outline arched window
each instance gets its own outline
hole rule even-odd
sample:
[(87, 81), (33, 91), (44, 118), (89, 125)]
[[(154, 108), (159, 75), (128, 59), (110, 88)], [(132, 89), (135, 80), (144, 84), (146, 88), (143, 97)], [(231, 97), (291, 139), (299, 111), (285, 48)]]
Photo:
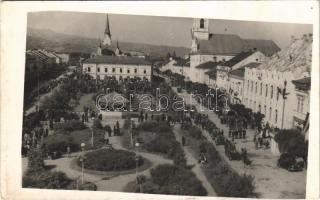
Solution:
[(278, 110), (276, 108), (275, 113), (275, 123), (277, 123), (278, 115)]
[(257, 82), (255, 82), (255, 94), (257, 94)]
[(271, 122), (272, 112), (272, 108), (270, 106), (269, 111), (269, 119)]
[(266, 88), (265, 92), (266, 91), (265, 95), (267, 98), (268, 94), (268, 85), (266, 83)]
[(204, 19), (200, 19), (200, 28), (204, 28)]
[(271, 86), (271, 100), (273, 97), (273, 86)]
[(260, 83), (260, 95), (262, 95), (263, 85), (264, 84)]

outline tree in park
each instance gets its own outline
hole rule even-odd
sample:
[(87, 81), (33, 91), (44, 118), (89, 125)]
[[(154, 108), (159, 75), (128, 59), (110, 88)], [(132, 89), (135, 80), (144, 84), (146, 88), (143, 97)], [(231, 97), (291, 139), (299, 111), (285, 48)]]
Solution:
[(44, 170), (44, 156), (42, 152), (38, 149), (37, 148), (33, 148), (29, 150), (28, 155), (28, 167), (30, 171), (40, 171)]

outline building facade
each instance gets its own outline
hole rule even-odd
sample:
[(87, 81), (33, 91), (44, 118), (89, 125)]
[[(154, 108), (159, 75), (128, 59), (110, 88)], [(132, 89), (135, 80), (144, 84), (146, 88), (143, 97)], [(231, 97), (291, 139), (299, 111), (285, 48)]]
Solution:
[[(271, 71), (263, 69), (255, 68), (245, 68), (244, 85), (243, 104), (254, 112), (259, 112), (265, 115), (264, 121), (272, 127), (276, 128), (287, 129), (292, 128), (293, 111), (292, 107), (295, 103), (295, 99), (293, 95), (294, 90), (294, 86), (292, 82), (293, 78), (293, 74), (291, 72), (287, 72)], [(288, 95), (284, 96), (284, 93)]]
[(142, 53), (136, 53), (132, 55), (130, 53), (126, 54), (120, 49), (118, 41), (116, 42), (116, 46), (114, 46), (112, 40), (108, 15), (107, 15), (103, 41), (100, 41), (96, 51), (91, 53), (90, 57), (82, 62), (82, 72), (89, 75), (93, 78), (103, 80), (109, 77), (113, 77), (118, 80), (122, 80), (128, 78), (135, 78), (146, 79), (151, 81), (152, 73), (152, 66), (150, 62), (146, 60)]
[(251, 50), (255, 49), (263, 53), (265, 56), (270, 56), (281, 49), (271, 40), (261, 40), (241, 39), (238, 35), (232, 34), (220, 34), (210, 33), (209, 20), (207, 19), (195, 19), (191, 31), (192, 41), (191, 45), (190, 60), (190, 81), (196, 82), (203, 83), (204, 70), (198, 69), (197, 66), (210, 61), (215, 62), (226, 62), (230, 60), (238, 54), (242, 52)]
[(118, 80), (122, 80), (125, 78), (137, 78), (137, 77), (151, 81), (152, 71), (151, 63), (141, 58), (131, 57), (126, 57), (104, 56), (99, 56), (97, 57), (88, 59), (83, 62), (83, 72), (90, 75), (93, 79), (99, 78), (97, 79), (103, 80), (108, 77), (113, 77)]
[(302, 130), (306, 124), (305, 124), (309, 117), (310, 107), (310, 93), (311, 81), (311, 77), (308, 77), (300, 79), (291, 81), (295, 86), (295, 95), (294, 95), (296, 99), (296, 104), (294, 107), (293, 126), (297, 128), (298, 129)]

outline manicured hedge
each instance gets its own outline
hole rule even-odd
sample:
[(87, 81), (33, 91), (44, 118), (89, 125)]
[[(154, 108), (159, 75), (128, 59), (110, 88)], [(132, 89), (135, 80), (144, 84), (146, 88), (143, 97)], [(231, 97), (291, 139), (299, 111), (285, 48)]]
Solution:
[(168, 194), (177, 195), (185, 195), (202, 196), (206, 196), (207, 192), (200, 182), (196, 177), (192, 171), (188, 169), (174, 165), (170, 165), (166, 164), (167, 165), (160, 165), (155, 168), (151, 170), (150, 175), (151, 173), (151, 182), (146, 181), (143, 185), (143, 192), (148, 193)]
[(67, 121), (63, 123), (58, 123), (54, 124), (54, 130), (73, 131), (76, 130), (81, 130), (86, 128), (86, 126), (81, 121), (77, 120), (69, 120), (71, 121)]
[[(126, 151), (124, 150), (118, 150), (100, 149), (100, 150), (89, 152), (85, 154), (84, 167), (87, 169), (101, 171), (117, 171), (134, 169), (136, 166), (135, 153)], [(143, 158), (139, 157), (138, 164), (138, 166), (141, 166), (144, 162)], [(79, 159), (78, 163), (81, 167), (81, 163)]]
[(185, 131), (185, 135), (188, 139), (190, 148), (195, 156), (200, 154), (201, 151), (206, 157), (208, 162), (205, 167), (202, 168), (204, 173), (212, 186), (215, 190), (219, 196), (228, 197), (239, 197), (243, 198), (250, 197), (255, 197), (254, 188), (255, 190), (254, 181), (254, 177), (247, 175), (240, 175), (232, 169), (226, 161), (222, 158), (220, 154), (214, 146), (214, 145), (202, 137), (199, 140), (197, 134), (190, 133), (189, 131)]
[(225, 160), (221, 158), (220, 154), (210, 142), (205, 142), (201, 145), (205, 150), (205, 154), (207, 158), (208, 162), (208, 166), (204, 167), (204, 172), (218, 194), (222, 196), (229, 197), (253, 197), (254, 193), (254, 178), (249, 175), (240, 175), (231, 168)]
[(54, 135), (46, 137), (43, 142), (42, 147), (42, 151), (46, 153), (55, 152), (65, 153), (67, 152), (67, 148), (69, 145), (71, 152), (79, 151), (80, 149), (80, 144), (76, 143), (71, 136), (60, 134), (58, 135)]
[(161, 123), (156, 123), (158, 124), (152, 128), (155, 129), (157, 134), (155, 138), (148, 143), (144, 144), (143, 146), (147, 151), (152, 152), (161, 153), (166, 155), (170, 158), (173, 159), (174, 163), (181, 166), (186, 166), (186, 161), (184, 152), (181, 147), (180, 143), (176, 141), (175, 137), (171, 129), (168, 125)]
[(68, 185), (72, 182), (71, 181), (63, 172), (53, 172), (45, 170), (41, 170), (43, 171), (28, 172), (23, 176), (22, 183), (22, 187), (31, 188), (54, 189), (67, 189)]

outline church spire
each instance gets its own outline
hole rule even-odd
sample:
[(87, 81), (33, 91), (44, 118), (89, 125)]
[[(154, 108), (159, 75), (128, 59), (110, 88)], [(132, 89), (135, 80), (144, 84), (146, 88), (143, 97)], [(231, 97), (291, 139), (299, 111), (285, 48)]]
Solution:
[(110, 46), (111, 44), (111, 34), (109, 24), (109, 20), (108, 15), (107, 13), (106, 24), (104, 35), (103, 45), (107, 45)]
[(105, 34), (105, 35), (109, 35), (110, 39), (111, 38), (111, 34), (109, 24), (108, 14), (107, 13), (106, 21)]

